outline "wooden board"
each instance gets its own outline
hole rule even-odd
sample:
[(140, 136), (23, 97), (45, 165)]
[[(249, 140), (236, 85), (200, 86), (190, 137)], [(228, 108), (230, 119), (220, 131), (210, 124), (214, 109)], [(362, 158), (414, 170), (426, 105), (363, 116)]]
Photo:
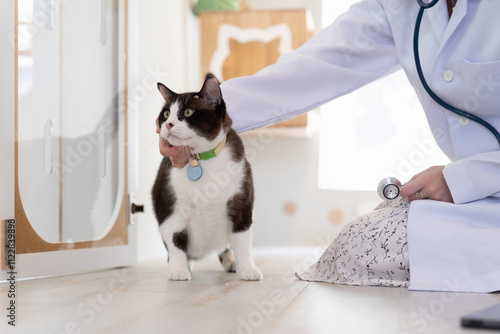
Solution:
[[(306, 10), (279, 10), (277, 11), (250, 11), (228, 12), (204, 12), (200, 13), (202, 76), (213, 71), (210, 67), (211, 60), (218, 47), (219, 28), (223, 23), (243, 29), (266, 29), (279, 24), (286, 24), (291, 31), (291, 49), (295, 49), (302, 45), (312, 34), (307, 29)], [(263, 68), (276, 62), (280, 54), (279, 48), (280, 44), (280, 38), (275, 38), (266, 43), (261, 41), (251, 41), (241, 42), (235, 39), (228, 40), (230, 53), (225, 59), (220, 72), (224, 80), (247, 75), (251, 75)], [(302, 127), (307, 125), (307, 115), (302, 115), (291, 120), (281, 123), (280, 126)]]

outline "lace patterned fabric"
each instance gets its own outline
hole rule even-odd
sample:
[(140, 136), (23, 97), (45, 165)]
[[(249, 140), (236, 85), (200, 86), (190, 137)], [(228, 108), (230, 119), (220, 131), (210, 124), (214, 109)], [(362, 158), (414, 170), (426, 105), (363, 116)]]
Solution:
[(410, 278), (407, 235), (407, 221), (410, 202), (400, 199), (380, 204), (375, 210), (365, 215), (355, 218), (352, 222), (345, 226), (337, 237), (322, 255), (317, 263), (309, 268), (306, 272), (296, 274), (298, 278), (308, 281), (327, 282), (348, 285), (370, 285), (404, 287), (408, 287)]

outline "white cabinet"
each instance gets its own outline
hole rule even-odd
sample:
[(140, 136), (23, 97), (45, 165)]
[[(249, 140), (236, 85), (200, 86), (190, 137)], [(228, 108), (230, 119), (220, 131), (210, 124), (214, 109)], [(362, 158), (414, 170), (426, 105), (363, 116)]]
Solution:
[(44, 0), (18, 0), (1, 3), (2, 31), (11, 31), (10, 37), (2, 42), (0, 62), (13, 69), (12, 76), (2, 78), (1, 87), (15, 86), (2, 102), (1, 117), (5, 140), (0, 147), (0, 153), (7, 158), (1, 168), (2, 185), (9, 185), (1, 197), (8, 197), (11, 204), (3, 207), (2, 219), (16, 218), (17, 236), (18, 271), (20, 277), (65, 273), (131, 264), (136, 258), (135, 227), (129, 223), (129, 195), (127, 171), (128, 160), (127, 87), (127, 0), (78, 0), (66, 1)]

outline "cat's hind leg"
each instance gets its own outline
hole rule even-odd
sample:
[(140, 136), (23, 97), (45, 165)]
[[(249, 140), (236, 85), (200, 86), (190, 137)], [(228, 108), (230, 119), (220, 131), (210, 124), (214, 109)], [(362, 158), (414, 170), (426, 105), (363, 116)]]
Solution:
[(229, 247), (228, 247), (218, 255), (221, 264), (225, 271), (230, 272), (236, 272), (236, 266), (235, 261), (234, 254), (231, 248)]

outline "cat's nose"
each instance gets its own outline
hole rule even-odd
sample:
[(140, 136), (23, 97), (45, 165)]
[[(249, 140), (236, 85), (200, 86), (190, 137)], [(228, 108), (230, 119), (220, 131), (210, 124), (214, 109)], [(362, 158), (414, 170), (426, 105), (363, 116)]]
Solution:
[(168, 130), (169, 130), (175, 125), (172, 123), (167, 123), (165, 124)]

